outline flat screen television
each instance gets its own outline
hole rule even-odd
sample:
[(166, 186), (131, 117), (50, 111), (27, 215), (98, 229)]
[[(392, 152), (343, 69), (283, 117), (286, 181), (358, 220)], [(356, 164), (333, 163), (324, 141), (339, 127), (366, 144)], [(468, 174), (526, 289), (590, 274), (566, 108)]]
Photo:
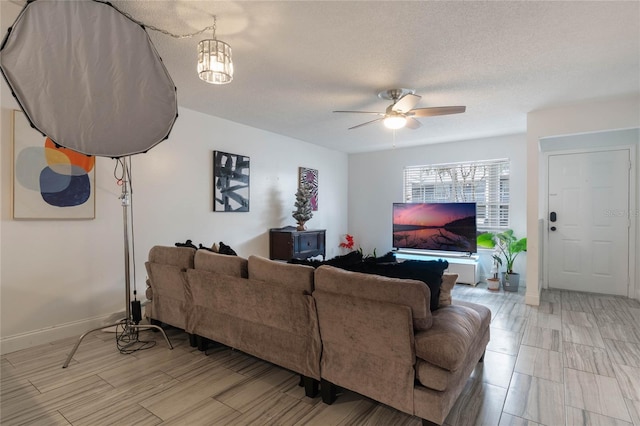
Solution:
[(412, 249), (434, 251), (446, 251), (468, 253), (477, 253), (477, 245), (476, 203), (393, 203), (393, 249)]

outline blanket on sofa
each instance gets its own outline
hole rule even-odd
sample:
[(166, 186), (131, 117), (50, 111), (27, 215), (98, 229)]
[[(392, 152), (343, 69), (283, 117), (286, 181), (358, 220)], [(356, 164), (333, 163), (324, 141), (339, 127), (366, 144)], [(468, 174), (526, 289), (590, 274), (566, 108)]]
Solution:
[(429, 287), (431, 295), (430, 304), (431, 311), (438, 309), (439, 299), (443, 273), (448, 267), (448, 262), (444, 260), (427, 261), (409, 260), (398, 262), (393, 252), (388, 253), (381, 257), (364, 257), (360, 251), (353, 251), (347, 254), (323, 261), (315, 260), (291, 259), (288, 263), (303, 264), (317, 268), (323, 265), (328, 265), (351, 271), (379, 275), (394, 278), (415, 279), (423, 282)]

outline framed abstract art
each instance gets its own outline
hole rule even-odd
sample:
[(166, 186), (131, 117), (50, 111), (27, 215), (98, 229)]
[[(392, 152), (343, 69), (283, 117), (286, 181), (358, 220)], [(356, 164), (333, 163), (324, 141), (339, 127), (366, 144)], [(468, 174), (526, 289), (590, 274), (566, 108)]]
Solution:
[(31, 127), (23, 111), (13, 110), (13, 219), (95, 219), (95, 157), (85, 155), (69, 149), (58, 146), (50, 139), (43, 136)]
[(214, 175), (213, 179), (214, 193), (214, 201), (213, 210), (217, 212), (249, 212), (250, 166), (250, 158), (247, 156), (219, 151), (213, 151), (213, 163)]
[(311, 197), (310, 202), (312, 207), (312, 211), (318, 211), (318, 170), (304, 167), (299, 167), (299, 185), (306, 183), (310, 186), (311, 190)]

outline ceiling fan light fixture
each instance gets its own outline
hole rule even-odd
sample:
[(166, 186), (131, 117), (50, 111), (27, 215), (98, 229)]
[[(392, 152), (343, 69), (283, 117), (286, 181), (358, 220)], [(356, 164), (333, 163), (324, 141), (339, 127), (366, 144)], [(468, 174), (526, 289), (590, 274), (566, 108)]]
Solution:
[(386, 127), (390, 129), (398, 129), (403, 128), (406, 124), (407, 120), (405, 116), (399, 115), (391, 115), (384, 118), (383, 122), (385, 126)]
[(422, 96), (415, 95), (415, 90), (411, 89), (400, 88), (398, 89), (391, 89), (383, 91), (378, 94), (379, 98), (393, 101), (386, 109), (384, 113), (371, 111), (346, 111), (344, 110), (332, 111), (336, 113), (352, 113), (377, 115), (379, 118), (350, 127), (349, 130), (356, 129), (374, 123), (379, 123), (381, 120), (385, 126), (390, 129), (398, 129), (406, 127), (414, 130), (420, 128), (421, 124), (416, 118), (428, 117), (462, 113), (466, 111), (466, 106), (455, 106), (415, 108)]
[(200, 78), (207, 83), (216, 84), (225, 84), (232, 81), (234, 71), (232, 59), (232, 49), (228, 44), (215, 38), (215, 18), (214, 16), (213, 39), (209, 39), (201, 40), (198, 44), (198, 54), (197, 71)]

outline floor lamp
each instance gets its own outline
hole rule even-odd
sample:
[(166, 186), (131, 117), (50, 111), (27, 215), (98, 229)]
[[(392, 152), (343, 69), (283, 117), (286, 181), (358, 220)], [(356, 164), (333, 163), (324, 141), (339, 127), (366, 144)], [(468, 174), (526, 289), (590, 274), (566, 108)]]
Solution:
[(144, 330), (155, 329), (161, 332), (169, 348), (174, 349), (164, 330), (159, 325), (139, 325), (133, 318), (131, 306), (130, 263), (130, 247), (128, 222), (130, 205), (131, 204), (130, 169), (127, 165), (127, 157), (122, 160), (123, 168), (122, 191), (120, 197), (123, 210), (124, 248), (125, 291), (125, 302), (126, 306), (125, 313), (126, 317), (121, 321), (96, 328), (87, 331), (81, 335), (61, 368), (67, 367), (84, 338), (91, 333), (112, 327), (123, 326), (123, 335), (135, 338), (132, 340), (137, 341), (137, 335), (140, 330)]

